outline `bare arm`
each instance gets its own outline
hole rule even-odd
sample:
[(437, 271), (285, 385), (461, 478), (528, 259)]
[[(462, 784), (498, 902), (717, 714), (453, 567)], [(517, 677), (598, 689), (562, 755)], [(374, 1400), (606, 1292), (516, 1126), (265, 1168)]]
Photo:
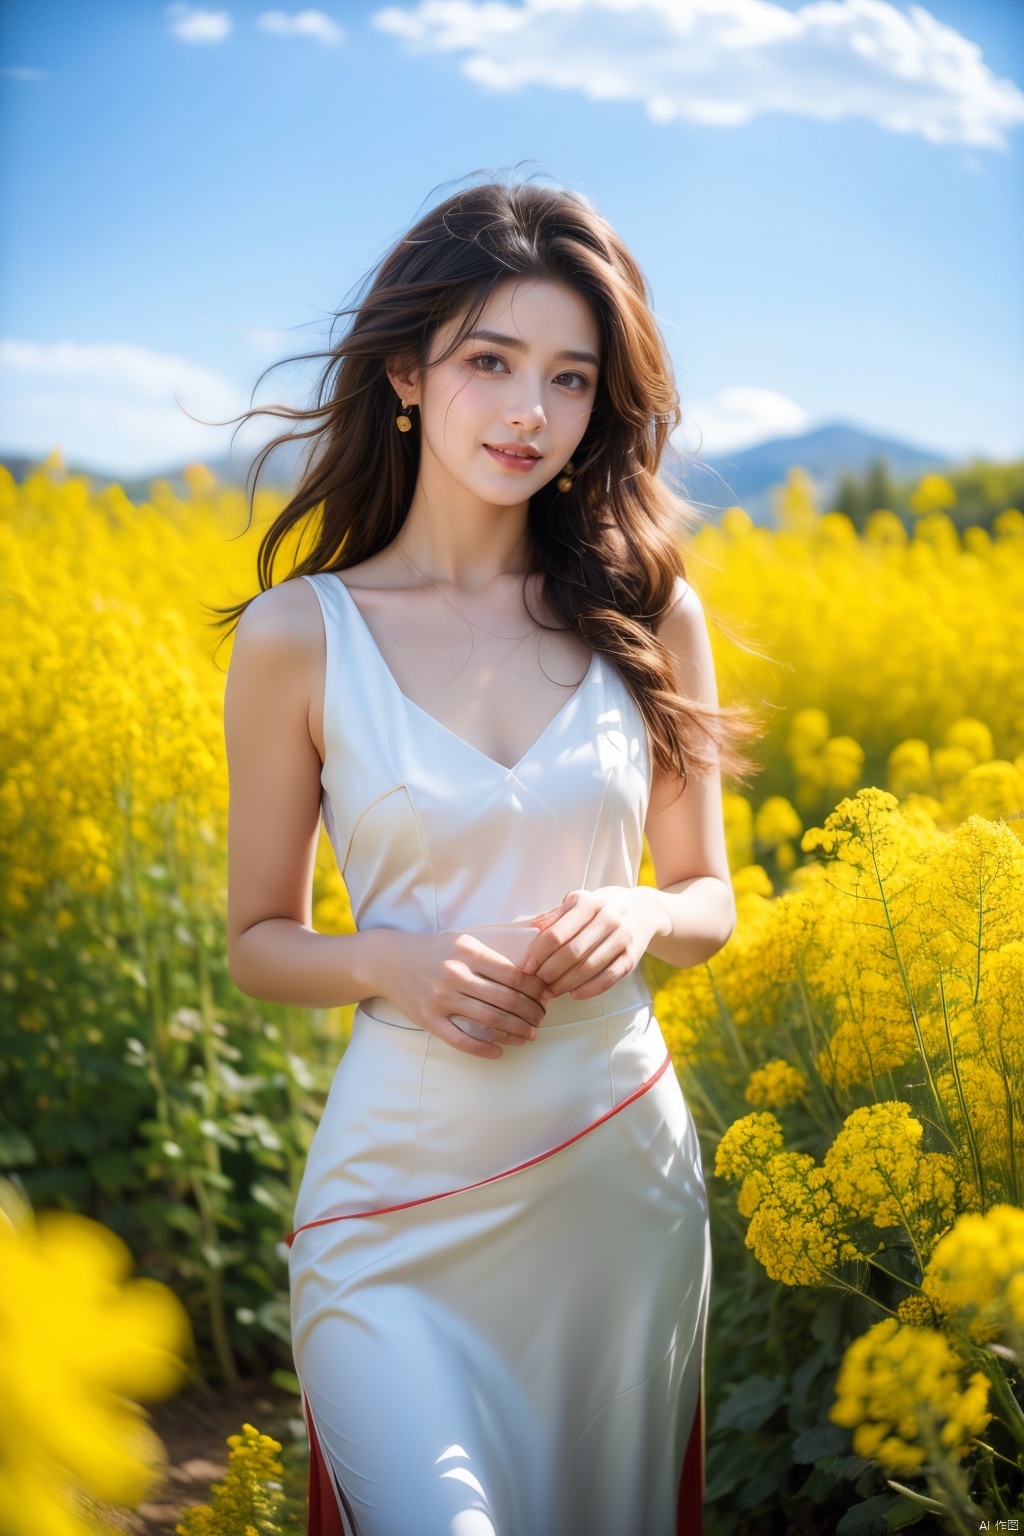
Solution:
[(367, 936), (317, 934), (312, 927), (312, 880), (320, 817), (320, 757), (309, 730), (312, 679), (323, 676), (323, 637), (316, 596), (306, 582), (286, 582), (257, 597), (245, 611), (237, 628), (225, 692), (224, 718), (229, 777), (227, 950), (230, 975), (242, 991), (259, 998), (308, 1006), (329, 1007), (358, 1001), (376, 992)]
[(341, 936), (318, 934), (312, 927), (312, 881), (319, 826), (321, 759), (309, 727), (315, 689), (322, 699), (327, 646), (319, 603), (310, 584), (295, 578), (260, 594), (245, 610), (236, 630), (225, 695), (224, 718), (229, 775), (227, 950), (230, 975), (241, 991), (260, 999), (327, 1008), (382, 995), (422, 1027), (469, 1054), (500, 1058), (502, 1046), (532, 1039), (545, 1011), (547, 988), (469, 934), (410, 934), (379, 930)]
[[(667, 926), (659, 925), (648, 947), (652, 954), (680, 968), (700, 963), (721, 949), (735, 928), (736, 911), (725, 840), (721, 780), (717, 771), (701, 776), (692, 773), (681, 795), (678, 781), (659, 776), (654, 783), (645, 829), (659, 887), (652, 894), (666, 912)], [(693, 588), (688, 586), (663, 622), (659, 635), (673, 654), (681, 696), (715, 708), (719, 704), (712, 652), (703, 609)]]
[[(596, 997), (635, 968), (645, 950), (681, 969), (707, 960), (723, 946), (735, 927), (736, 911), (725, 842), (720, 776), (717, 770), (703, 777), (693, 773), (681, 794), (679, 779), (656, 775), (645, 827), (659, 887), (612, 887), (568, 893), (560, 908), (542, 917), (542, 930), (523, 959), (523, 969), (547, 982), (554, 997), (569, 991), (576, 998)], [(703, 610), (695, 591), (687, 586), (664, 619), (659, 634), (673, 655), (680, 694), (696, 702), (718, 706), (712, 651)]]

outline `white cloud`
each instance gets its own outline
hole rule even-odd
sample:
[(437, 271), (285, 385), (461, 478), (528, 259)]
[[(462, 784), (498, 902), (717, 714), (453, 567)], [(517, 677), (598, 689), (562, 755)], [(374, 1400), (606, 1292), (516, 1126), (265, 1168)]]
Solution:
[(0, 78), (29, 83), (39, 82), (50, 78), (48, 72), (36, 68), (24, 66), (2, 66), (0, 70)]
[[(43, 344), (31, 341), (0, 340), (0, 401), (5, 449), (43, 456), (58, 445), (68, 461), (124, 474), (143, 474), (195, 457), (214, 459), (228, 450), (231, 428), (204, 425), (202, 421), (219, 422), (237, 414), (248, 403), (234, 386), (213, 371), (179, 357), (132, 344), (59, 342)], [(203, 420), (194, 422), (186, 412)]]
[(174, 3), (166, 7), (165, 14), (169, 20), (171, 33), (181, 42), (214, 44), (223, 41), (229, 34), (232, 28), (232, 20), (228, 11), (212, 11), (182, 3)]
[(681, 452), (698, 454), (703, 460), (743, 449), (773, 438), (799, 435), (808, 428), (808, 413), (797, 403), (779, 392), (752, 386), (732, 386), (721, 390), (707, 403), (690, 406), (683, 401), (683, 422), (673, 437), (674, 446)]
[(886, 0), (811, 0), (792, 11), (770, 0), (521, 0), (422, 0), (407, 9), (393, 4), (374, 14), (374, 24), (419, 50), (459, 53), (463, 75), (486, 88), (509, 91), (535, 84), (581, 93), (595, 100), (642, 101), (654, 122), (682, 119), (709, 126), (735, 127), (773, 110), (827, 121), (859, 116), (889, 130), (919, 134), (931, 142), (1006, 148), (1006, 131), (1024, 123), (1024, 93), (1011, 79), (998, 79), (985, 63), (978, 45), (916, 3), (905, 11)]
[(257, 20), (258, 27), (267, 32), (287, 36), (307, 37), (322, 44), (333, 45), (339, 44), (345, 36), (341, 27), (323, 12), (311, 8), (291, 15), (279, 10), (274, 10), (262, 13)]

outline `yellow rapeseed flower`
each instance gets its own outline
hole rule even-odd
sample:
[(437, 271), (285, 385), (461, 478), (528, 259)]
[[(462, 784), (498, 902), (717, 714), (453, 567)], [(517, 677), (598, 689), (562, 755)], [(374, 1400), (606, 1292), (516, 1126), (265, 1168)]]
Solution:
[(912, 511), (919, 516), (950, 509), (956, 504), (957, 498), (955, 489), (945, 476), (935, 473), (930, 473), (923, 476), (910, 498), (910, 506)]
[(751, 1214), (745, 1241), (771, 1277), (790, 1286), (825, 1284), (840, 1259), (854, 1257), (856, 1253), (841, 1227), (841, 1214), (830, 1189), (826, 1174), (808, 1154), (781, 1151), (770, 1158), (764, 1168), (750, 1173), (741, 1190), (740, 1214)]
[(952, 1229), (942, 1237), (931, 1254), (922, 1284), (922, 1291), (965, 1326), (976, 1319), (988, 1325), (1005, 1326), (1024, 1337), (1024, 1208), (1000, 1203), (985, 1213), (968, 1213), (959, 1217)]
[(763, 1168), (774, 1154), (784, 1149), (783, 1128), (773, 1113), (753, 1113), (745, 1116), (733, 1123), (723, 1135), (716, 1150), (714, 1171), (717, 1176), (729, 1178), (743, 1178), (753, 1171)]
[(246, 1423), (241, 1433), (228, 1436), (229, 1455), (227, 1476), (224, 1481), (211, 1486), (212, 1502), (189, 1508), (175, 1528), (179, 1536), (274, 1536), (281, 1529), (274, 1519), (283, 1471), (282, 1464), (276, 1459), (283, 1448), (280, 1443)]
[(905, 1226), (917, 1239), (949, 1225), (955, 1213), (956, 1165), (948, 1154), (922, 1152), (923, 1126), (904, 1101), (890, 1101), (861, 1107), (850, 1114), (825, 1155), (824, 1167), (837, 1201), (846, 1213), (871, 1220), (877, 1227)]
[(991, 1383), (983, 1372), (975, 1370), (965, 1382), (965, 1364), (946, 1337), (937, 1330), (902, 1323), (886, 1317), (847, 1347), (836, 1384), (836, 1399), (829, 1413), (833, 1422), (853, 1429), (853, 1450), (859, 1455), (877, 1462), (889, 1471), (905, 1474), (940, 1456), (958, 1461), (970, 1448), (970, 1441), (982, 1433), (992, 1417), (986, 1408)]
[(773, 1114), (765, 1112), (746, 1115), (727, 1129), (716, 1150), (715, 1171), (717, 1176), (742, 1180), (738, 1201), (740, 1214), (750, 1219), (745, 1241), (770, 1276), (791, 1285), (824, 1283), (840, 1259), (855, 1257), (855, 1251), (842, 1229), (841, 1216), (823, 1169), (808, 1155), (784, 1150), (781, 1124)]
[(795, 840), (802, 835), (803, 827), (801, 819), (789, 800), (780, 795), (772, 795), (763, 801), (756, 814), (754, 828), (757, 841), (767, 847), (774, 848), (784, 842)]
[(799, 1101), (808, 1091), (808, 1082), (804, 1072), (782, 1059), (774, 1059), (752, 1072), (745, 1091), (745, 1099), (758, 1108), (768, 1110), (779, 1110)]
[(887, 788), (902, 802), (910, 793), (929, 794), (934, 786), (934, 776), (931, 763), (931, 752), (927, 742), (918, 738), (907, 738), (899, 743), (890, 751), (887, 761)]

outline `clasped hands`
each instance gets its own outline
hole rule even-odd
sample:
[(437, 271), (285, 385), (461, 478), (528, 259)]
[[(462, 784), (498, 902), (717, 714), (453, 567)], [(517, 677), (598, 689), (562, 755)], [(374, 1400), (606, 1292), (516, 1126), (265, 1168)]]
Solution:
[(458, 1049), (477, 1056), (498, 1058), (506, 1045), (523, 1045), (534, 1038), (550, 1001), (565, 994), (579, 1000), (599, 996), (633, 970), (656, 935), (670, 932), (670, 920), (658, 891), (650, 887), (608, 886), (569, 892), (559, 906), (530, 920), (537, 930), (518, 966), (482, 942), (476, 934), (401, 935), (402, 945), (389, 956), (387, 995), (417, 1023)]

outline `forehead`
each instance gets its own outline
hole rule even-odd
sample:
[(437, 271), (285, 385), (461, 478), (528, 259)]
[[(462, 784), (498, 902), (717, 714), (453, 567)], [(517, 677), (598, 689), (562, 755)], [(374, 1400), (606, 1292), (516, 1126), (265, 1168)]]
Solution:
[(502, 282), (490, 295), (474, 325), (474, 330), (483, 329), (513, 337), (540, 351), (556, 352), (567, 349), (584, 350), (600, 355), (600, 328), (589, 301), (579, 292), (567, 284), (545, 279), (511, 278)]

